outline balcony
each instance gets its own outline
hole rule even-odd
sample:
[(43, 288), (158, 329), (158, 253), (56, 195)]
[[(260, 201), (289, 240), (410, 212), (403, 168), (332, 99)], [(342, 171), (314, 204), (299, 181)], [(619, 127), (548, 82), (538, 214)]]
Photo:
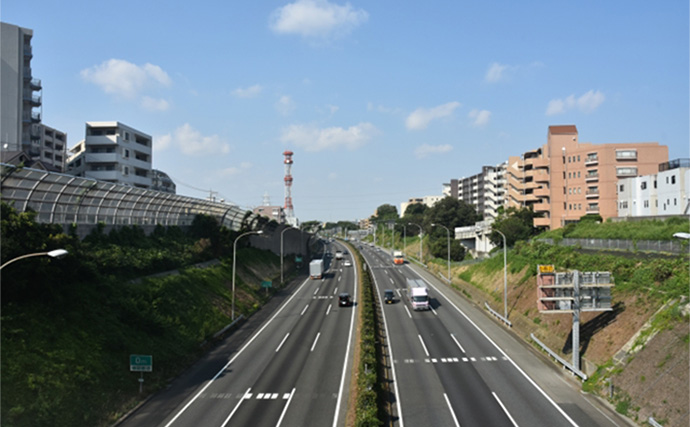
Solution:
[(550, 180), (550, 175), (548, 171), (540, 170), (538, 172), (534, 174), (534, 181), (540, 183), (549, 182)]
[(633, 177), (637, 176), (637, 167), (619, 167), (617, 168), (616, 169), (616, 176), (619, 177)]
[(538, 197), (549, 197), (550, 195), (550, 190), (551, 189), (542, 187), (543, 188), (538, 188), (533, 191), (533, 194)]
[(550, 203), (536, 203), (532, 205), (534, 212), (549, 212), (551, 207)]
[(549, 159), (545, 158), (536, 158), (531, 160), (531, 165), (532, 163), (533, 168), (537, 169), (544, 168), (548, 168), (550, 164)]
[(635, 149), (629, 149), (627, 150), (616, 150), (616, 160), (623, 161), (629, 160), (636, 161), (637, 159), (637, 150)]
[(591, 189), (587, 189), (585, 194), (587, 199), (598, 198), (599, 196), (599, 192), (598, 188), (589, 188)]
[(28, 103), (35, 107), (40, 106), (41, 104), (41, 96), (32, 94), (31, 92), (25, 91), (23, 95), (23, 100)]
[(597, 204), (588, 204), (586, 208), (586, 213), (589, 214), (598, 214), (599, 212), (599, 205)]
[(585, 159), (585, 164), (586, 166), (590, 166), (598, 164), (598, 154), (596, 153), (591, 153), (587, 155)]
[(599, 177), (598, 171), (589, 171), (585, 176), (585, 181), (588, 182), (594, 182), (598, 181)]
[(533, 225), (536, 227), (550, 227), (551, 223), (551, 222), (550, 218), (546, 217), (544, 218), (534, 218), (533, 221)]

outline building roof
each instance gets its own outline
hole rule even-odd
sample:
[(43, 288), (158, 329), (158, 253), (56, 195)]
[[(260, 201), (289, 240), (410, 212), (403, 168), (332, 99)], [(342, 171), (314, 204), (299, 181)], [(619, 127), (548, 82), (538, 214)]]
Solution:
[(578, 133), (575, 125), (557, 125), (555, 126), (549, 126), (549, 133), (552, 134), (576, 134)]

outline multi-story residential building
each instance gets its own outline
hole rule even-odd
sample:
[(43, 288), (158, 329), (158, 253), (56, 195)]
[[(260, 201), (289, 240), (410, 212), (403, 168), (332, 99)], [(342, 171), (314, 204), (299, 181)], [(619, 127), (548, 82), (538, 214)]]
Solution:
[(64, 163), (66, 156), (66, 134), (42, 124), (42, 85), (40, 80), (33, 77), (31, 63), (33, 55), (31, 42), (33, 35), (32, 30), (1, 22), (0, 27), (0, 55), (2, 64), (0, 70), (0, 146), (3, 151), (13, 152), (24, 151), (33, 162), (40, 162), (47, 167), (60, 172), (64, 170)]
[(422, 204), (428, 206), (426, 207), (431, 207), (440, 200), (446, 196), (423, 196), (425, 197), (411, 198), (406, 202), (401, 203), (400, 208), (400, 217), (404, 216), (405, 212), (410, 205), (415, 204)]
[(494, 166), (483, 166), (481, 173), (466, 178), (456, 179), (452, 179), (450, 183), (443, 183), (444, 187), (443, 192), (445, 196), (450, 196), (456, 198), (474, 206), (479, 214), (486, 219), (495, 219), (498, 214), (498, 208), (504, 205), (506, 194), (506, 174), (507, 162)]
[(658, 173), (622, 179), (618, 179), (618, 217), (647, 217), (677, 215), (688, 215), (690, 211), (690, 159), (677, 159), (659, 165)]
[(109, 122), (86, 122), (85, 139), (69, 150), (71, 154), (67, 162), (67, 172), (73, 175), (148, 189), (152, 188), (152, 140), (151, 136), (116, 121)]
[(568, 223), (577, 221), (586, 214), (598, 214), (604, 219), (618, 216), (618, 202), (617, 187), (618, 179), (622, 178), (655, 173), (660, 163), (668, 162), (668, 148), (655, 142), (596, 144), (579, 142), (575, 125), (549, 126), (547, 137), (547, 143), (541, 147), (527, 152), (519, 160), (512, 156), (508, 163), (509, 206), (531, 206), (539, 216), (534, 221), (534, 226), (556, 229)]
[(152, 183), (151, 188), (152, 190), (174, 194), (176, 194), (176, 185), (169, 175), (164, 172), (159, 170), (153, 169), (151, 172)]
[(286, 223), (286, 214), (285, 210), (283, 206), (277, 206), (263, 205), (253, 209), (253, 213), (263, 216), (275, 221), (280, 224)]

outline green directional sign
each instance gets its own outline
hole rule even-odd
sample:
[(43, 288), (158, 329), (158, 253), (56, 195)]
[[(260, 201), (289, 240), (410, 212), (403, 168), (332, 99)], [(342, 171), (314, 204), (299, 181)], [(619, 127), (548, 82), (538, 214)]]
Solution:
[(263, 281), (261, 284), (262, 287), (265, 288), (271, 288), (272, 286), (272, 282), (270, 281)]
[(301, 263), (303, 260), (304, 259), (300, 256), (296, 256), (295, 258), (295, 262), (297, 263)]
[(130, 355), (130, 371), (139, 372), (152, 372), (152, 355)]

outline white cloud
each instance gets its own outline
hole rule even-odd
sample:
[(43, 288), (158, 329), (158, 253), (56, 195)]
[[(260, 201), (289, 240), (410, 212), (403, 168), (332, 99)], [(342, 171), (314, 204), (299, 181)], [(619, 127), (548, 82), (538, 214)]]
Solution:
[(153, 147), (156, 152), (163, 151), (167, 150), (170, 147), (172, 142), (172, 138), (170, 134), (159, 136), (158, 136), (153, 139)]
[(485, 76), (485, 81), (492, 83), (499, 82), (505, 78), (505, 72), (508, 67), (507, 65), (503, 65), (496, 62), (494, 62), (489, 68)]
[(204, 136), (198, 131), (193, 128), (186, 122), (184, 125), (176, 129), (172, 135), (164, 135), (158, 139), (163, 148), (160, 149), (165, 149), (169, 146), (173, 145), (178, 147), (183, 154), (192, 156), (205, 155), (217, 155), (229, 153), (230, 149), (229, 144), (221, 139), (218, 135)]
[(246, 88), (238, 88), (233, 91), (234, 95), (239, 98), (253, 98), (257, 96), (261, 93), (263, 89), (261, 85), (257, 84)]
[(148, 96), (144, 96), (141, 100), (141, 106), (145, 109), (149, 111), (165, 111), (169, 109), (170, 105), (168, 101), (163, 99), (156, 99)]
[(440, 118), (450, 116), (456, 108), (462, 105), (458, 102), (451, 102), (429, 109), (420, 108), (411, 113), (406, 120), (406, 127), (411, 130), (418, 130), (425, 129), (431, 121)]
[(335, 150), (342, 148), (350, 150), (354, 150), (366, 144), (378, 131), (371, 123), (360, 123), (347, 129), (340, 127), (336, 127), (321, 129), (313, 126), (301, 125), (292, 125), (282, 131), (281, 141), (292, 144), (311, 152), (323, 151), (328, 149)]
[(356, 10), (348, 3), (342, 6), (323, 0), (299, 0), (277, 9), (271, 14), (269, 27), (275, 32), (282, 34), (296, 34), (306, 37), (320, 37), (339, 36), (347, 34), (354, 28), (367, 21), (368, 13), (362, 9)]
[(481, 110), (473, 109), (468, 115), (469, 118), (473, 120), (473, 125), (476, 127), (482, 127), (486, 125), (490, 121), (491, 112), (487, 110)]
[(415, 156), (420, 159), (434, 154), (441, 154), (446, 153), (452, 151), (452, 146), (449, 144), (438, 145), (434, 146), (426, 144), (419, 146), (415, 151)]
[(142, 91), (157, 85), (166, 86), (170, 86), (172, 81), (166, 72), (158, 66), (149, 63), (139, 66), (124, 60), (116, 59), (111, 59), (100, 64), (84, 70), (80, 72), (81, 77), (86, 81), (97, 85), (106, 93), (126, 98), (134, 98)]
[(571, 95), (564, 99), (554, 99), (549, 102), (547, 106), (546, 113), (547, 116), (561, 114), (569, 110), (576, 109), (587, 114), (591, 113), (597, 109), (605, 100), (604, 94), (599, 91), (591, 90), (576, 99), (575, 95)]
[(283, 95), (278, 100), (275, 104), (275, 109), (281, 114), (286, 116), (293, 112), (296, 108), (294, 103), (289, 96)]

